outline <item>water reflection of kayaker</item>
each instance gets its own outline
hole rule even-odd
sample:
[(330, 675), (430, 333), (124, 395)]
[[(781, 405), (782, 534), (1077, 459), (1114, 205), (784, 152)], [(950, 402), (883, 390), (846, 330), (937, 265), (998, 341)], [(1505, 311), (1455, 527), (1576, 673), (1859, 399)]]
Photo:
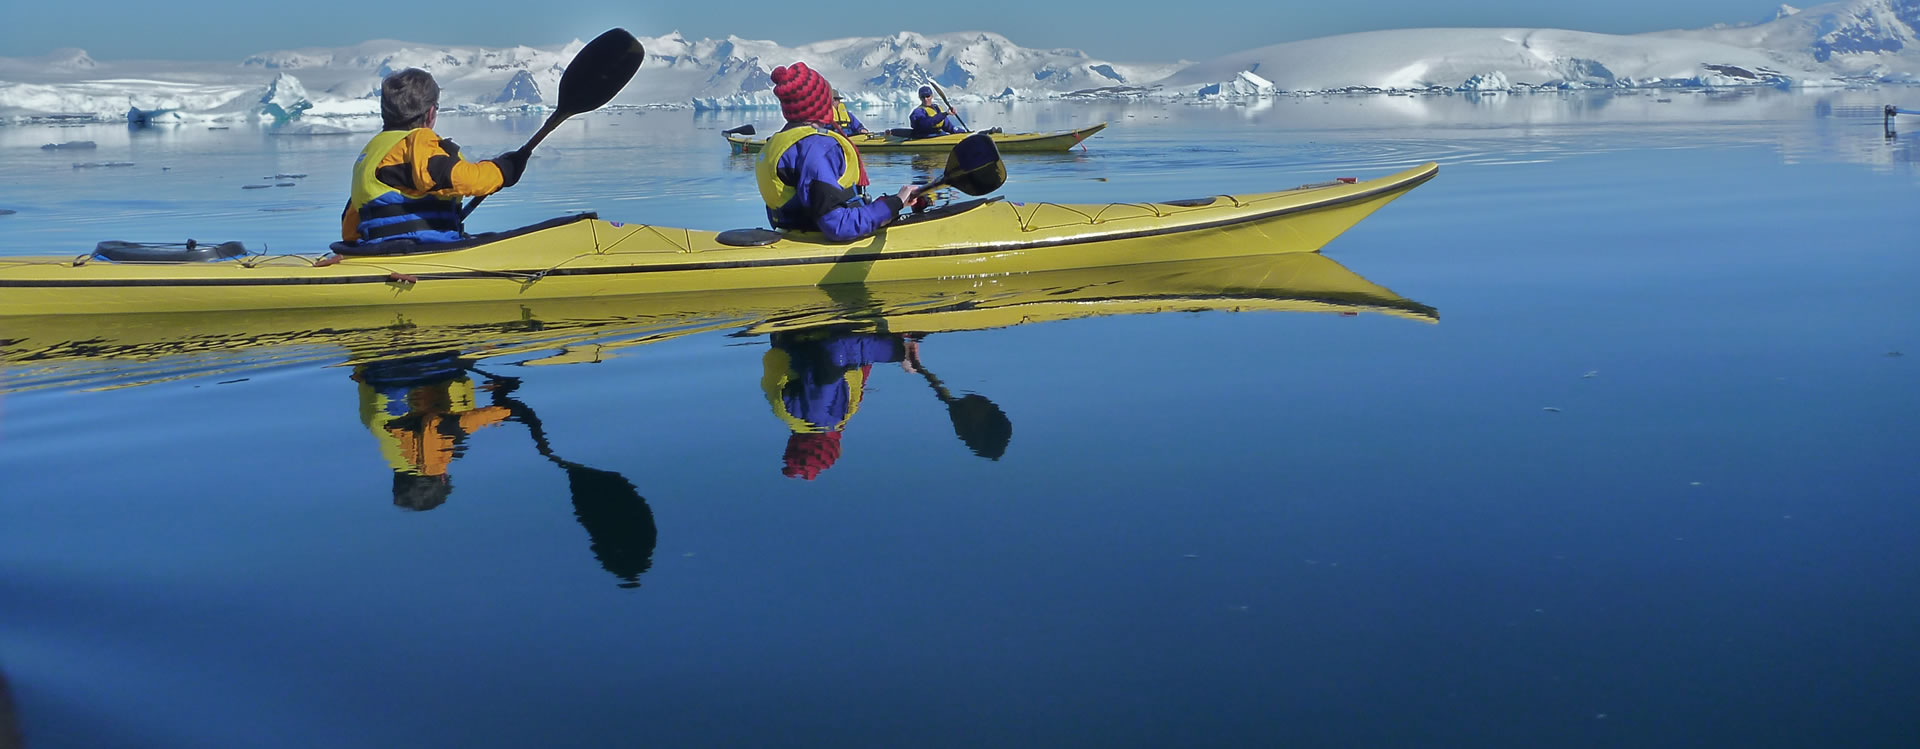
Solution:
[[(453, 487), (447, 469), (466, 449), (465, 439), (476, 430), (508, 420), (526, 425), (539, 453), (566, 472), (575, 518), (588, 533), (591, 551), (603, 569), (621, 579), (620, 587), (637, 587), (640, 575), (649, 569), (658, 534), (649, 505), (625, 476), (566, 460), (555, 454), (541, 420), (531, 407), (511, 395), (521, 385), (519, 378), (494, 376), (476, 368), (473, 363), (454, 354), (444, 353), (371, 362), (356, 367), (353, 378), (361, 384), (361, 415), (395, 472), (394, 503), (412, 510), (428, 510), (445, 503)], [(490, 391), (491, 406), (477, 405), (476, 391)], [(486, 383), (476, 387), (468, 373), (482, 374)]]
[(947, 407), (956, 433), (975, 454), (995, 460), (1003, 455), (1011, 435), (1011, 424), (1003, 412), (983, 396), (972, 394), (955, 399), (932, 373), (919, 364), (920, 336), (892, 333), (862, 332), (831, 328), (818, 328), (771, 334), (771, 347), (763, 359), (762, 389), (775, 414), (792, 432), (783, 455), (783, 475), (812, 480), (841, 457), (841, 435), (861, 404), (874, 363), (900, 363), (905, 370), (924, 376)]
[(771, 334), (771, 347), (763, 359), (762, 388), (776, 416), (786, 423), (791, 433), (784, 454), (783, 475), (811, 480), (835, 463), (841, 455), (841, 433), (860, 405), (873, 364), (905, 362), (909, 348), (918, 344), (902, 335), (838, 331), (826, 328)]
[(479, 407), (475, 400), (475, 387), (461, 360), (441, 354), (370, 362), (356, 367), (352, 378), (360, 384), (360, 418), (377, 440), (381, 453), (393, 470), (393, 504), (412, 510), (430, 510), (445, 502), (451, 491), (450, 463), (464, 452), (466, 438), (476, 431), (507, 419), (509, 410), (497, 406)]

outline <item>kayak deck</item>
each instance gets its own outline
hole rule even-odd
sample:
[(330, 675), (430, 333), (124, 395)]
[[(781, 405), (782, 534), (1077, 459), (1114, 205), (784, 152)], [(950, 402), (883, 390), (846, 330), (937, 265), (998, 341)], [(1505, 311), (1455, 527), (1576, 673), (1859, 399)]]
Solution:
[(1163, 202), (1091, 205), (973, 201), (904, 220), (858, 242), (833, 244), (817, 233), (785, 233), (761, 247), (728, 246), (716, 232), (606, 221), (585, 214), (509, 232), (472, 247), (411, 255), (358, 256), (319, 266), (323, 254), (252, 256), (228, 262), (181, 264), (77, 263), (69, 256), (0, 259), (0, 315), (80, 315), (358, 306), (571, 298), (651, 293), (696, 292), (1040, 272), (1052, 270), (1314, 251), (1398, 196), (1434, 177), (1439, 167), (1430, 163), (1374, 180), (1309, 186), (1276, 192)]
[[(1107, 123), (1099, 123), (1089, 127), (1069, 130), (1027, 133), (991, 133), (990, 137), (1001, 152), (1005, 153), (1066, 151), (1105, 128)], [(849, 137), (850, 141), (862, 152), (947, 152), (971, 133), (955, 134), (916, 139), (906, 138), (884, 133), (870, 133)], [(726, 138), (735, 153), (758, 153), (763, 147), (768, 139), (727, 133)]]

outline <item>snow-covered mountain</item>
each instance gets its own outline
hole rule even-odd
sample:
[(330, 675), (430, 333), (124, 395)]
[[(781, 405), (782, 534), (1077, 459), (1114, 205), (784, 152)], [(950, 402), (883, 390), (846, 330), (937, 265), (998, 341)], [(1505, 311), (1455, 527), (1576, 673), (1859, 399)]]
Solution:
[(1920, 43), (1916, 39), (1916, 29), (1920, 29), (1920, 0), (1853, 0), (1820, 5), (1801, 10), (1786, 6), (1770, 22), (1742, 27), (1660, 32), (1649, 37), (1700, 40), (1770, 51), (1789, 63), (1816, 62), (1839, 74), (1877, 76), (1920, 73)]
[(1288, 91), (1358, 88), (1486, 90), (1497, 73), (1510, 86), (1549, 87), (1681, 85), (1822, 85), (1838, 79), (1903, 81), (1920, 79), (1920, 45), (1914, 38), (1920, 23), (1920, 0), (1848, 0), (1801, 9), (1783, 5), (1766, 21), (1754, 24), (1634, 35), (1617, 35), (1546, 29), (1415, 29), (1367, 32), (1272, 45), (1197, 63), (1160, 82), (1166, 90), (1193, 93), (1242, 72), (1256, 73)]
[[(1367, 32), (1272, 45), (1195, 63), (1117, 63), (1093, 58), (1076, 49), (1026, 49), (994, 33), (898, 34), (830, 40), (797, 46), (737, 38), (690, 40), (678, 32), (641, 40), (648, 52), (647, 64), (614, 104), (738, 108), (775, 106), (769, 72), (777, 66), (804, 59), (853, 100), (871, 106), (908, 103), (923, 80), (937, 81), (959, 100), (1101, 95), (1181, 97), (1240, 97), (1361, 88), (1494, 91), (1541, 87), (1820, 85), (1848, 81), (1920, 81), (1920, 0), (1846, 0), (1802, 9), (1782, 5), (1766, 21), (1696, 30), (1616, 35), (1549, 29), (1413, 29)], [(68, 49), (37, 59), (0, 58), (0, 118), (60, 115), (151, 118), (256, 118), (273, 123), (302, 118), (378, 115), (378, 81), (393, 71), (416, 66), (432, 72), (443, 86), (443, 109), (494, 110), (548, 106), (567, 63), (583, 44), (578, 41), (556, 47), (446, 47), (382, 40), (346, 47), (265, 52), (232, 64), (97, 60), (84, 51)]]

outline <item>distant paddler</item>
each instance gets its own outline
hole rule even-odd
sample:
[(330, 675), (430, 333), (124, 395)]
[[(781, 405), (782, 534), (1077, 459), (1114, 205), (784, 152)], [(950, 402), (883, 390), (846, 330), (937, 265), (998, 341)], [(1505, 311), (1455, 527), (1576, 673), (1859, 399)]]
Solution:
[(914, 138), (922, 138), (967, 132), (958, 122), (958, 117), (952, 111), (950, 106), (944, 111), (933, 103), (934, 89), (929, 85), (923, 85), (919, 90), (920, 104), (910, 113), (910, 123)]
[(868, 133), (867, 128), (849, 110), (845, 104), (845, 98), (839, 91), (833, 90), (833, 105), (831, 126), (834, 131), (844, 136), (850, 136)]
[(912, 199), (916, 188), (908, 184), (897, 193), (870, 200), (863, 194), (868, 181), (864, 165), (854, 144), (833, 128), (834, 101), (827, 80), (801, 62), (773, 69), (771, 76), (786, 124), (782, 131), (768, 140), (756, 163), (755, 176), (771, 225), (777, 229), (820, 232), (830, 242), (851, 242), (867, 237), (893, 221)]

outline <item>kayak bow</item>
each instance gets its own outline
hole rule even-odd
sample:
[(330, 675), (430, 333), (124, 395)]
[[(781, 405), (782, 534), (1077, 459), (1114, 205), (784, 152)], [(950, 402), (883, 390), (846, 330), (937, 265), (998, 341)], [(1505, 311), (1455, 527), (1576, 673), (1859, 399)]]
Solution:
[[(1104, 122), (1089, 127), (1072, 130), (1028, 133), (990, 133), (997, 148), (1003, 152), (1059, 152), (1068, 150), (1106, 127)], [(925, 138), (912, 139), (886, 133), (868, 133), (849, 137), (850, 141), (862, 152), (945, 152), (971, 133), (950, 134)], [(768, 140), (731, 132), (723, 133), (734, 153), (758, 153)]]

